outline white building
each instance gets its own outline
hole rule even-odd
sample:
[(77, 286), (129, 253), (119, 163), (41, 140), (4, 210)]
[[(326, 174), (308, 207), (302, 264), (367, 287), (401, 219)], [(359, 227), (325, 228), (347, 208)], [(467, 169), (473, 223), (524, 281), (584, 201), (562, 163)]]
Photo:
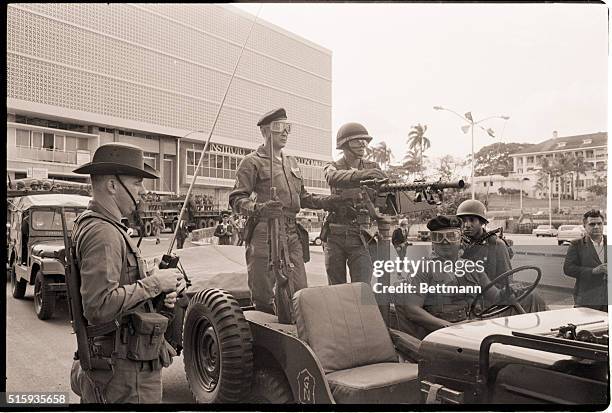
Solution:
[[(7, 169), (11, 178), (37, 176), (82, 181), (84, 177), (70, 172), (78, 165), (90, 160), (91, 155), (100, 144), (117, 141), (136, 144), (144, 149), (149, 162), (160, 171), (161, 180), (146, 183), (150, 189), (162, 192), (185, 192), (193, 177), (193, 172), (254, 17), (230, 5), (198, 4), (10, 3), (7, 8)], [(286, 151), (299, 157), (306, 185), (311, 192), (328, 192), (321, 167), (332, 155), (331, 122), (331, 51), (265, 21), (258, 19), (244, 52), (212, 138), (212, 145), (197, 179), (194, 192), (212, 195), (222, 207), (226, 204), (238, 164), (244, 155), (257, 148), (263, 142), (256, 124), (262, 114), (276, 107), (285, 107), (293, 127)]]

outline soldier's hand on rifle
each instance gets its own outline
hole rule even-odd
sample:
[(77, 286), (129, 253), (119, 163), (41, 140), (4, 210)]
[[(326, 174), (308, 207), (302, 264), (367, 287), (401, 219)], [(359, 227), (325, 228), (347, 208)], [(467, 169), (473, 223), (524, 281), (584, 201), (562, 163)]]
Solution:
[(276, 218), (280, 218), (282, 214), (282, 202), (274, 200), (270, 200), (264, 203), (257, 203), (255, 207), (255, 211), (259, 214), (260, 217), (265, 218), (271, 219)]
[(353, 180), (358, 182), (363, 180), (378, 179), (383, 179), (387, 178), (385, 174), (381, 170), (377, 169), (365, 169), (363, 170), (358, 170), (354, 172), (353, 176)]

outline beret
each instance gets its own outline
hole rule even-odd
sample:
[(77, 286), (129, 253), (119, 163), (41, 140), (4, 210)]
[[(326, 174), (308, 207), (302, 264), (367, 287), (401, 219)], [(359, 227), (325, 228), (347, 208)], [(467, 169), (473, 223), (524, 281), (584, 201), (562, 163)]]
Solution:
[(431, 231), (435, 231), (452, 228), (461, 228), (461, 222), (459, 218), (455, 215), (439, 215), (429, 221), (426, 226)]
[(268, 124), (272, 122), (273, 121), (280, 119), (287, 119), (287, 117), (286, 112), (284, 108), (277, 108), (263, 115), (263, 117), (258, 121), (257, 126), (260, 126)]

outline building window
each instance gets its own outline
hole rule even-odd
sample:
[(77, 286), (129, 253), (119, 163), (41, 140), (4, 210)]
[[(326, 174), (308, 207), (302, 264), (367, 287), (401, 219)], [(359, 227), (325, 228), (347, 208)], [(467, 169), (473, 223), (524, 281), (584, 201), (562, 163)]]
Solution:
[(29, 130), (17, 129), (16, 132), (16, 145), (22, 147), (30, 147), (31, 145), (30, 136), (30, 132)]

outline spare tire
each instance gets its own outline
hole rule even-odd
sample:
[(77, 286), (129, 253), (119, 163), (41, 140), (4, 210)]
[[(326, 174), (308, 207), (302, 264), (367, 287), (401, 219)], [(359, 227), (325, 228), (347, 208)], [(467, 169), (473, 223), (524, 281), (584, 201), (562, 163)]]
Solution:
[(148, 220), (144, 222), (143, 229), (143, 235), (146, 237), (150, 237), (152, 234), (152, 225), (151, 221)]
[(226, 291), (218, 289), (207, 289), (197, 293), (191, 299), (185, 315), (183, 343), (185, 371), (191, 392), (198, 403), (233, 403), (245, 401), (250, 394), (253, 372), (253, 359), (252, 336), (249, 326), (237, 301)]

